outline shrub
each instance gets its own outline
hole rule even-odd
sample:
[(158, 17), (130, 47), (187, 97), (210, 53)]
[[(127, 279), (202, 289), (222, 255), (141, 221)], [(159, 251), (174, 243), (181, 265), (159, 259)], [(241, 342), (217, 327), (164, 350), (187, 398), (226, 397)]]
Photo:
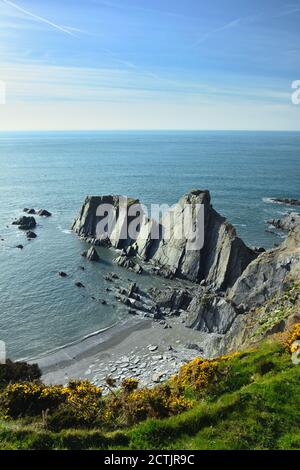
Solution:
[(38, 383), (17, 383), (15, 384), (11, 384), (7, 386), (2, 395), (2, 406), (9, 417), (10, 416), (14, 418), (27, 415), (32, 416), (40, 414), (42, 411), (47, 409), (51, 410), (57, 407), (61, 403), (66, 400), (67, 394), (67, 390), (60, 386), (46, 387), (42, 384)]
[(288, 337), (286, 341), (286, 345), (289, 350), (292, 353), (299, 348), (297, 346), (295, 350), (295, 348), (293, 345), (294, 342), (298, 340), (300, 340), (300, 323), (296, 324), (295, 324), (291, 330)]
[(5, 364), (0, 364), (0, 387), (3, 387), (10, 383), (23, 382), (29, 382), (40, 379), (41, 375), (41, 372), (37, 364), (28, 364), (24, 362), (15, 362), (15, 363), (8, 359)]
[(77, 416), (78, 420), (85, 421), (89, 423), (97, 418), (101, 407), (102, 390), (96, 387), (87, 381), (74, 381), (69, 383), (68, 387), (56, 386), (46, 386), (40, 383), (21, 383), (11, 384), (7, 386), (2, 395), (2, 406), (8, 416), (14, 417), (27, 416), (32, 416), (40, 414), (46, 410), (53, 411), (66, 402), (72, 408)]

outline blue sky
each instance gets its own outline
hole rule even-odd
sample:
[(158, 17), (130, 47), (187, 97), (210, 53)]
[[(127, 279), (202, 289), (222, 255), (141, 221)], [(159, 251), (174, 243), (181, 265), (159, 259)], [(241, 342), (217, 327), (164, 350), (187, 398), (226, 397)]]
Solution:
[(293, 105), (291, 99), (291, 83), (300, 78), (300, 1), (268, 0), (184, 0), (12, 0), (0, 0), (0, 81), (6, 84), (6, 105), (0, 105), (0, 130), (23, 129), (235, 129), (300, 130), (300, 106)]

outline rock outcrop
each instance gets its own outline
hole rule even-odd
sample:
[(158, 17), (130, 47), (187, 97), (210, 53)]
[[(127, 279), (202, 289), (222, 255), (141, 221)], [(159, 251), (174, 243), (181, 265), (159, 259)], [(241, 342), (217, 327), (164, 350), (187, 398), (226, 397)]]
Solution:
[(277, 291), (282, 289), (287, 276), (295, 278), (300, 278), (300, 226), (298, 225), (295, 230), (290, 232), (286, 240), (278, 247), (262, 254), (247, 267), (230, 291), (227, 298), (240, 312), (244, 312), (256, 306), (261, 305)]
[[(84, 239), (93, 243), (105, 244), (123, 250), (122, 255), (117, 260), (118, 264), (133, 269), (135, 262), (132, 258), (136, 257), (153, 266), (168, 277), (175, 277), (189, 280), (198, 283), (204, 280), (217, 290), (224, 290), (232, 286), (250, 262), (256, 258), (257, 254), (245, 245), (241, 239), (237, 237), (234, 227), (227, 222), (225, 218), (216, 212), (211, 205), (209, 190), (195, 190), (182, 197), (177, 205), (163, 216), (160, 223), (145, 216), (141, 205), (138, 234), (133, 240), (127, 232), (126, 217), (129, 223), (133, 221), (134, 217), (130, 215), (130, 209), (134, 204), (138, 206), (140, 204), (138, 200), (132, 198), (123, 200), (118, 196), (87, 196), (78, 218), (74, 222), (72, 229)], [(178, 237), (178, 227), (183, 227), (183, 222), (186, 222), (184, 209), (187, 205), (191, 208), (189, 225), (193, 227), (195, 221), (194, 217), (201, 204), (204, 210), (204, 244), (198, 249), (191, 249), (191, 242), (189, 237), (183, 235)], [(109, 204), (116, 208), (116, 219), (112, 229), (108, 236), (105, 232), (105, 227), (101, 227), (101, 216), (97, 215), (97, 209), (104, 204)], [(166, 224), (168, 220), (172, 220), (168, 236), (166, 236)], [(156, 238), (153, 237), (154, 230), (158, 234)], [(126, 203), (126, 207), (121, 206)]]
[(271, 198), (271, 201), (277, 203), (289, 205), (296, 206), (300, 206), (300, 200), (293, 198)]
[(285, 287), (287, 283), (300, 278), (300, 225), (295, 230), (291, 232), (281, 246), (261, 254), (258, 258), (251, 262), (233, 286), (223, 297), (205, 289), (195, 294), (188, 308), (186, 326), (205, 332), (223, 334), (227, 334), (227, 338), (223, 340), (227, 346), (235, 341), (237, 337), (241, 338), (241, 333), (245, 330), (247, 322), (253, 311), (263, 305), (276, 294), (280, 293)]
[(50, 212), (44, 209), (40, 209), (37, 213), (37, 215), (41, 216), (42, 217), (50, 217), (53, 215)]
[(280, 219), (273, 219), (268, 221), (268, 223), (278, 229), (289, 231), (295, 229), (297, 225), (300, 225), (300, 214), (296, 212), (290, 212)]
[(35, 228), (36, 226), (36, 221), (34, 217), (28, 216), (23, 216), (16, 220), (11, 224), (13, 225), (17, 225), (20, 230), (23, 230), (28, 231)]
[(95, 248), (92, 246), (88, 251), (86, 254), (86, 258), (90, 261), (92, 261), (96, 262), (100, 261), (100, 258)]

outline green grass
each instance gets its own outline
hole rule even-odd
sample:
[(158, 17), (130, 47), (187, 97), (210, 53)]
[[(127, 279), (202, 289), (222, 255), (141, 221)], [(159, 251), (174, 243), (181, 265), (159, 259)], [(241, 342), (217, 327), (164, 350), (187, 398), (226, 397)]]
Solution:
[(268, 341), (263, 343), (256, 349), (243, 353), (232, 360), (229, 367), (224, 364), (224, 373), (213, 393), (198, 402), (192, 410), (170, 418), (158, 420), (148, 420), (132, 428), (112, 433), (106, 433), (99, 430), (65, 430), (58, 433), (42, 430), (39, 422), (0, 420), (0, 449), (165, 449), (184, 449), (188, 450), (207, 449), (300, 449), (300, 366), (293, 365), (289, 353), (279, 344)]

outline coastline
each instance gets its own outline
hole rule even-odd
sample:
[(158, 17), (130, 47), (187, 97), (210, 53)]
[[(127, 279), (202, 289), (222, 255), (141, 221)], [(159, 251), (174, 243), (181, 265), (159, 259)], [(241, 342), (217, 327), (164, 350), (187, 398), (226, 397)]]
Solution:
[[(200, 355), (199, 350), (186, 348), (188, 344), (201, 344), (201, 338), (203, 341), (209, 336), (187, 328), (181, 323), (180, 319), (172, 319), (168, 329), (164, 329), (159, 323), (148, 319), (140, 319), (135, 321), (130, 321), (117, 325), (102, 333), (77, 344), (36, 359), (29, 362), (37, 362), (42, 371), (42, 381), (47, 384), (64, 384), (73, 379), (87, 379), (99, 386), (103, 386), (105, 382), (105, 377), (110, 376), (114, 377), (118, 383), (127, 377), (135, 377), (139, 379), (142, 385), (152, 385), (166, 379), (178, 371), (181, 365)], [(210, 339), (214, 339), (214, 335), (209, 335)]]

